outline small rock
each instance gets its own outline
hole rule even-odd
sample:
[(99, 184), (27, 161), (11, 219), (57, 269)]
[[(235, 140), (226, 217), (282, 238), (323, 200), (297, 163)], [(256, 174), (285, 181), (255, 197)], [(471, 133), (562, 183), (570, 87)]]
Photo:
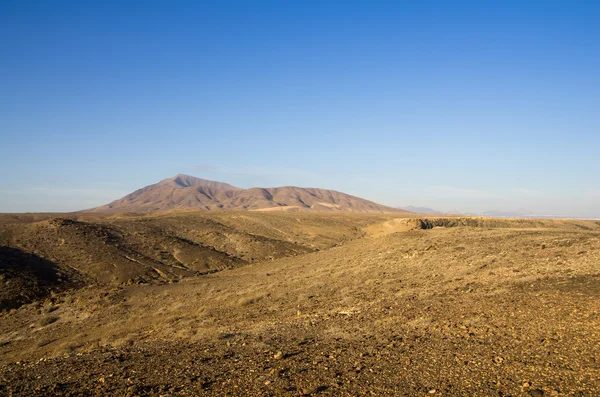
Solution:
[(435, 394), (437, 390), (435, 389), (431, 389), (430, 391), (429, 389), (429, 394)]
[(273, 356), (275, 360), (281, 360), (283, 357), (284, 359), (284, 355), (282, 351), (279, 351)]

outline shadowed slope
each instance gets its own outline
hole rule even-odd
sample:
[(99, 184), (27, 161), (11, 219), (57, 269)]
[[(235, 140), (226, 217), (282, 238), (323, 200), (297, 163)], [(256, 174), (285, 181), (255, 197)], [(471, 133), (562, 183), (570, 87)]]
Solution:
[(55, 264), (34, 254), (25, 252), (19, 249), (2, 246), (0, 250), (0, 311), (13, 309), (37, 299), (48, 296), (53, 291), (60, 291), (76, 285), (77, 274), (67, 269), (61, 269)]

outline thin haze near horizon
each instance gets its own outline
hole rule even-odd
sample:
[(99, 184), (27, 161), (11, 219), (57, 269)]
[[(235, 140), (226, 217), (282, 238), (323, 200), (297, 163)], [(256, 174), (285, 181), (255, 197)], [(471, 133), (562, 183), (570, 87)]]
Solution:
[(439, 210), (478, 213), (496, 211), (600, 218), (600, 72), (600, 7), (597, 2), (559, 1), (267, 2), (177, 2), (158, 1), (132, 2), (18, 1), (0, 2), (0, 212), (71, 211), (102, 205), (141, 187), (182, 172), (243, 187), (294, 185), (333, 189), (392, 206), (415, 205)]

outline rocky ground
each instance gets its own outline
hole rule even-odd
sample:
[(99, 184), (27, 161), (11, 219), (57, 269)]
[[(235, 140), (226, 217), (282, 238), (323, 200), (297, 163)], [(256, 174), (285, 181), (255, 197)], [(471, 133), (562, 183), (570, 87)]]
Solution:
[[(588, 221), (469, 220), (465, 218), (407, 219), (394, 216), (349, 216), (273, 214), (252, 215), (237, 227), (236, 214), (224, 215), (217, 223), (244, 233), (292, 243), (307, 250), (249, 262), (239, 255), (240, 265), (212, 273), (153, 280), (138, 284), (93, 282), (63, 290), (50, 289), (47, 296), (0, 314), (0, 395), (189, 395), (255, 395), (558, 396), (596, 396), (600, 391), (600, 223)], [(193, 218), (182, 216), (162, 222), (163, 229), (178, 235), (192, 228)], [(121, 218), (95, 221), (131, 233), (133, 229)], [(143, 238), (146, 229), (139, 228), (138, 240), (150, 245), (155, 237)]]

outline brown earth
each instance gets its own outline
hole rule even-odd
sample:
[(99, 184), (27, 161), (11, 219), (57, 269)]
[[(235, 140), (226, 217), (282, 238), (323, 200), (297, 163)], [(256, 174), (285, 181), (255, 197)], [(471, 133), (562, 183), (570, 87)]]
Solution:
[(134, 212), (141, 213), (174, 210), (266, 210), (275, 209), (294, 212), (301, 211), (382, 213), (394, 212), (401, 213), (408, 213), (406, 211), (381, 205), (367, 200), (336, 191), (316, 188), (303, 188), (291, 186), (268, 188), (257, 188), (243, 189), (225, 183), (206, 180), (187, 175), (179, 174), (174, 177), (163, 180), (155, 184), (144, 187), (120, 199), (103, 206), (91, 209), (85, 212), (116, 213)]
[[(105, 284), (113, 285), (175, 282), (189, 277), (242, 266), (255, 262), (300, 255), (329, 248), (364, 235), (363, 226), (386, 218), (375, 216), (365, 218), (355, 215), (325, 217), (304, 213), (272, 215), (259, 212), (237, 211), (239, 212), (178, 212), (137, 215), (128, 214), (97, 217), (89, 219), (72, 214), (68, 217), (44, 219), (40, 214), (16, 217), (12, 215), (0, 216), (0, 251), (8, 273), (20, 259), (10, 259), (17, 253), (41, 260), (32, 267), (42, 271), (28, 276), (31, 281), (36, 277), (41, 289), (56, 289), (50, 274), (60, 274), (65, 281), (74, 280), (70, 283)], [(27, 291), (24, 283), (21, 291), (13, 281), (11, 287), (3, 289), (7, 299), (26, 301)], [(22, 270), (32, 268), (27, 263), (35, 261), (23, 260)], [(10, 280), (16, 280), (16, 276), (10, 276)]]
[[(600, 221), (587, 221), (472, 218), (403, 218), (397, 215), (343, 214), (221, 211), (103, 217), (92, 221), (56, 219), (0, 226), (3, 254), (11, 257), (11, 277), (54, 282), (38, 287), (45, 292), (30, 296), (0, 314), (0, 395), (269, 395), (594, 396), (600, 392)], [(52, 269), (50, 276), (36, 276), (39, 267)], [(22, 262), (25, 276), (18, 276), (14, 268)]]

